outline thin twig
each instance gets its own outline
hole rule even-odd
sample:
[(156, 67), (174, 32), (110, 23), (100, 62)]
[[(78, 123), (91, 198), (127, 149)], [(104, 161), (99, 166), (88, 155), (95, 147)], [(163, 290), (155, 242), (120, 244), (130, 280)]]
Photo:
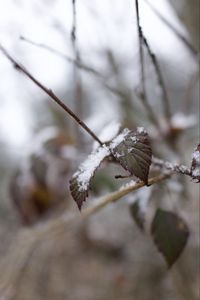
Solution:
[(139, 43), (139, 47), (140, 63), (141, 80), (142, 88), (142, 92), (141, 99), (145, 108), (146, 108), (147, 113), (150, 120), (156, 125), (159, 130), (160, 126), (160, 125), (154, 112), (150, 104), (149, 104), (146, 90), (145, 79), (144, 57), (143, 46), (143, 35), (142, 28), (140, 24), (140, 20), (139, 7), (138, 0), (135, 0), (136, 13), (137, 23), (137, 27)]
[(100, 140), (95, 134), (79, 117), (65, 104), (54, 94), (52, 90), (47, 88), (41, 83), (33, 76), (30, 73), (30, 72), (25, 69), (24, 66), (17, 62), (7, 51), (0, 43), (0, 49), (2, 53), (6, 56), (17, 70), (21, 72), (33, 82), (41, 89), (53, 100), (63, 109), (83, 128), (89, 135), (101, 145), (103, 145), (103, 144)]
[[(81, 220), (95, 214), (108, 205), (115, 202), (119, 200), (123, 197), (134, 191), (135, 191), (145, 186), (145, 184), (142, 180), (138, 182), (131, 182), (118, 190), (107, 195), (102, 197), (96, 204), (92, 205), (82, 210), (81, 214), (68, 215), (65, 213), (57, 219), (56, 220), (48, 221), (47, 223), (41, 224), (37, 227), (30, 231), (34, 231), (31, 233), (32, 237), (35, 235), (39, 237), (42, 237), (49, 233), (51, 234), (54, 232), (58, 233), (56, 232), (61, 231), (64, 226), (74, 224), (72, 223), (77, 222), (81, 219)], [(170, 177), (173, 173), (174, 172), (170, 171), (155, 177), (149, 179), (148, 184), (151, 185), (159, 183), (164, 180)]]
[(194, 56), (197, 56), (199, 53), (195, 47), (176, 29), (178, 28), (175, 28), (173, 24), (172, 24), (156, 9), (148, 0), (144, 0), (146, 3), (151, 9), (155, 14), (165, 25), (171, 29), (174, 33), (190, 51)]
[(58, 56), (63, 59), (72, 64), (74, 64), (80, 69), (84, 71), (93, 75), (100, 80), (103, 85), (112, 93), (118, 96), (119, 97), (124, 97), (124, 96), (123, 92), (122, 92), (116, 88), (111, 86), (107, 83), (106, 78), (98, 71), (90, 66), (87, 65), (80, 61), (78, 61), (75, 59), (74, 59), (60, 51), (47, 45), (43, 43), (38, 43), (31, 40), (23, 36), (20, 37), (21, 40), (30, 44), (37, 47), (41, 48), (50, 52)]
[[(83, 112), (82, 93), (82, 86), (81, 77), (76, 63), (74, 63), (73, 73), (74, 81), (74, 97), (75, 109), (75, 113), (79, 115), (81, 119), (83, 116)], [(77, 39), (77, 17), (76, 4), (76, 0), (72, 0), (72, 11), (73, 17), (71, 33), (71, 37), (74, 55), (75, 56), (75, 60), (78, 64), (81, 62), (79, 48), (78, 50)], [(82, 140), (82, 137), (79, 132), (77, 126), (76, 128), (76, 132), (77, 144), (79, 148), (84, 144)]]
[(186, 175), (192, 177), (192, 179), (196, 179), (192, 176), (191, 170), (187, 167), (183, 165), (175, 164), (153, 157), (152, 162), (152, 164), (156, 167), (158, 167), (162, 169), (166, 169), (174, 172), (175, 173)]
[(146, 48), (151, 59), (157, 75), (159, 85), (160, 85), (162, 92), (162, 96), (164, 112), (166, 119), (170, 124), (171, 114), (170, 104), (167, 91), (165, 85), (161, 70), (157, 59), (156, 56), (151, 49), (149, 44), (146, 38), (142, 32), (142, 36), (143, 42)]

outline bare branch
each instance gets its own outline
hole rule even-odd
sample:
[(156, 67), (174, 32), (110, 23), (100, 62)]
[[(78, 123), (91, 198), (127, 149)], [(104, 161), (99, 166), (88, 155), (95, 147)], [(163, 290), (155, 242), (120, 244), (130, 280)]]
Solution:
[(7, 51), (0, 43), (0, 49), (2, 53), (6, 56), (17, 70), (21, 72), (33, 82), (41, 89), (53, 100), (63, 109), (83, 128), (89, 135), (101, 145), (103, 145), (103, 144), (95, 134), (75, 113), (65, 104), (53, 93), (53, 91), (47, 88), (34, 77), (32, 76), (30, 72), (25, 69), (24, 66), (17, 62)]
[(159, 130), (160, 132), (160, 125), (156, 116), (150, 104), (149, 104), (146, 90), (145, 81), (145, 72), (144, 61), (143, 42), (143, 35), (142, 28), (140, 24), (140, 20), (139, 7), (138, 0), (135, 0), (136, 13), (137, 21), (137, 27), (139, 43), (139, 47), (140, 63), (141, 80), (142, 88), (142, 92), (141, 99), (144, 106), (145, 107), (149, 118)]
[(194, 56), (197, 56), (199, 54), (197, 50), (182, 34), (175, 28), (173, 24), (172, 24), (156, 9), (148, 0), (144, 0), (146, 3), (151, 9), (155, 14), (165, 25), (171, 29), (174, 33), (190, 51)]
[(172, 172), (185, 175), (192, 177), (192, 179), (194, 179), (191, 173), (191, 170), (187, 167), (183, 165), (175, 164), (153, 157), (152, 162), (152, 164), (156, 167), (160, 167), (158, 168), (165, 169), (170, 171), (174, 171)]
[(155, 54), (153, 53), (147, 40), (143, 33), (142, 36), (142, 37), (144, 45), (145, 45), (151, 59), (157, 75), (159, 85), (160, 85), (162, 92), (162, 99), (164, 111), (165, 116), (167, 121), (170, 123), (171, 115), (171, 113), (170, 104), (167, 92), (160, 67), (157, 59)]
[(38, 43), (31, 40), (25, 37), (21, 36), (20, 39), (34, 46), (41, 48), (50, 52), (58, 56), (63, 59), (72, 64), (74, 64), (80, 69), (84, 71), (93, 75), (100, 80), (103, 85), (106, 88), (112, 93), (119, 97), (122, 97), (123, 99), (124, 95), (123, 92), (112, 86), (107, 83), (106, 78), (98, 71), (90, 66), (87, 65), (82, 62), (76, 60), (58, 50), (51, 47), (47, 45), (42, 43)]

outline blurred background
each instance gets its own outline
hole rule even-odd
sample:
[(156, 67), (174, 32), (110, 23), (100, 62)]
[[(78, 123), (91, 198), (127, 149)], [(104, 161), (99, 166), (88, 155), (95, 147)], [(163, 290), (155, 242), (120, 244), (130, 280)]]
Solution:
[[(94, 141), (64, 112), (34, 84), (14, 69), (10, 62), (0, 53), (0, 259), (0, 299), (38, 300), (43, 299), (92, 300), (121, 299), (125, 300), (178, 299), (199, 299), (199, 188), (188, 179), (177, 176), (162, 185), (153, 187), (147, 194), (144, 189), (127, 197), (84, 221), (77, 220), (76, 224), (60, 228), (59, 232), (45, 235), (36, 244), (33, 236), (34, 228), (50, 220), (59, 220), (64, 211), (67, 215), (77, 212), (77, 207), (69, 193), (69, 179), (80, 164), (92, 150)], [(145, 48), (145, 82), (149, 101), (159, 126), (148, 117), (148, 113), (142, 103), (138, 36), (134, 1), (109, 0), (77, 0), (75, 12), (71, 0), (31, 0), (9, 0), (0, 2), (0, 43), (40, 81), (57, 95), (100, 137), (103, 128), (111, 124), (120, 123), (122, 127), (134, 128), (143, 125), (151, 135), (153, 151), (156, 156), (173, 162), (178, 161), (190, 166), (192, 151), (199, 142), (199, 0), (159, 0), (140, 0), (141, 25), (152, 51), (156, 56), (161, 69), (171, 108), (171, 116), (167, 120), (163, 106), (162, 94), (151, 59)], [(153, 244), (148, 234), (142, 234), (132, 219), (129, 209), (130, 202), (148, 197), (148, 221), (152, 216), (153, 209), (157, 204), (180, 213), (189, 224), (191, 234), (187, 247), (171, 272), (167, 271), (165, 263)], [(124, 173), (118, 166), (104, 164), (105, 169), (101, 168), (93, 181), (91, 195), (86, 206), (91, 204), (93, 199), (117, 189), (124, 181), (114, 179), (114, 175)]]

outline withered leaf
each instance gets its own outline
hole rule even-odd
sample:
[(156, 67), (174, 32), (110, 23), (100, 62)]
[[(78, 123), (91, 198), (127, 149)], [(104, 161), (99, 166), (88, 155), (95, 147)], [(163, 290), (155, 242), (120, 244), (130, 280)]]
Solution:
[(187, 242), (189, 235), (189, 230), (187, 225), (183, 219), (179, 216), (172, 212), (159, 209), (158, 208), (154, 217), (151, 228), (151, 232), (155, 243), (158, 249), (164, 257), (167, 263), (169, 268), (173, 265), (178, 258), (182, 252)]
[(139, 127), (136, 131), (130, 131), (126, 129), (120, 134), (124, 137), (120, 141), (120, 135), (116, 137), (110, 144), (110, 148), (112, 153), (115, 158), (125, 170), (129, 171), (131, 175), (134, 175), (143, 181), (148, 185), (148, 181), (149, 169), (151, 164), (152, 158), (152, 150), (150, 144), (149, 137), (147, 133), (143, 127)]
[(104, 159), (106, 157), (111, 154), (107, 146), (102, 146), (93, 151), (88, 157), (80, 166), (77, 172), (75, 173), (70, 181), (70, 188), (71, 194), (77, 204), (79, 209), (81, 209), (83, 203), (86, 199), (88, 196), (88, 192), (90, 187), (90, 183), (92, 178), (93, 177), (95, 172), (101, 163)]

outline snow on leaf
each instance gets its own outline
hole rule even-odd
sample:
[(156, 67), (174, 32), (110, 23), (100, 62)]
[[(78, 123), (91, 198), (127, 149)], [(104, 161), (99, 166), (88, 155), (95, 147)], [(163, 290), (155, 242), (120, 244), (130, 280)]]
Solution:
[(121, 134), (118, 135), (109, 145), (111, 152), (115, 158), (120, 164), (124, 169), (130, 172), (130, 174), (134, 175), (139, 178), (147, 184), (148, 184), (148, 179), (149, 169), (151, 164), (152, 154), (152, 150), (150, 144), (149, 138), (147, 133), (143, 127), (139, 127), (136, 131), (131, 131), (127, 129), (124, 129)]
[(70, 181), (70, 188), (71, 194), (80, 209), (81, 209), (83, 203), (86, 199), (88, 195), (88, 191), (90, 187), (90, 182), (96, 170), (104, 159), (104, 158), (110, 154), (108, 147), (104, 146), (102, 146), (92, 152), (88, 157), (80, 166), (77, 172), (75, 173)]
[(200, 182), (200, 143), (195, 150), (192, 155), (191, 172), (192, 178), (198, 182)]
[(151, 227), (151, 231), (153, 238), (155, 244), (166, 260), (169, 268), (173, 265), (178, 258), (182, 252), (187, 242), (189, 235), (189, 231), (188, 227), (183, 219), (174, 213), (169, 211), (161, 210), (163, 209), (158, 209), (154, 217)]

